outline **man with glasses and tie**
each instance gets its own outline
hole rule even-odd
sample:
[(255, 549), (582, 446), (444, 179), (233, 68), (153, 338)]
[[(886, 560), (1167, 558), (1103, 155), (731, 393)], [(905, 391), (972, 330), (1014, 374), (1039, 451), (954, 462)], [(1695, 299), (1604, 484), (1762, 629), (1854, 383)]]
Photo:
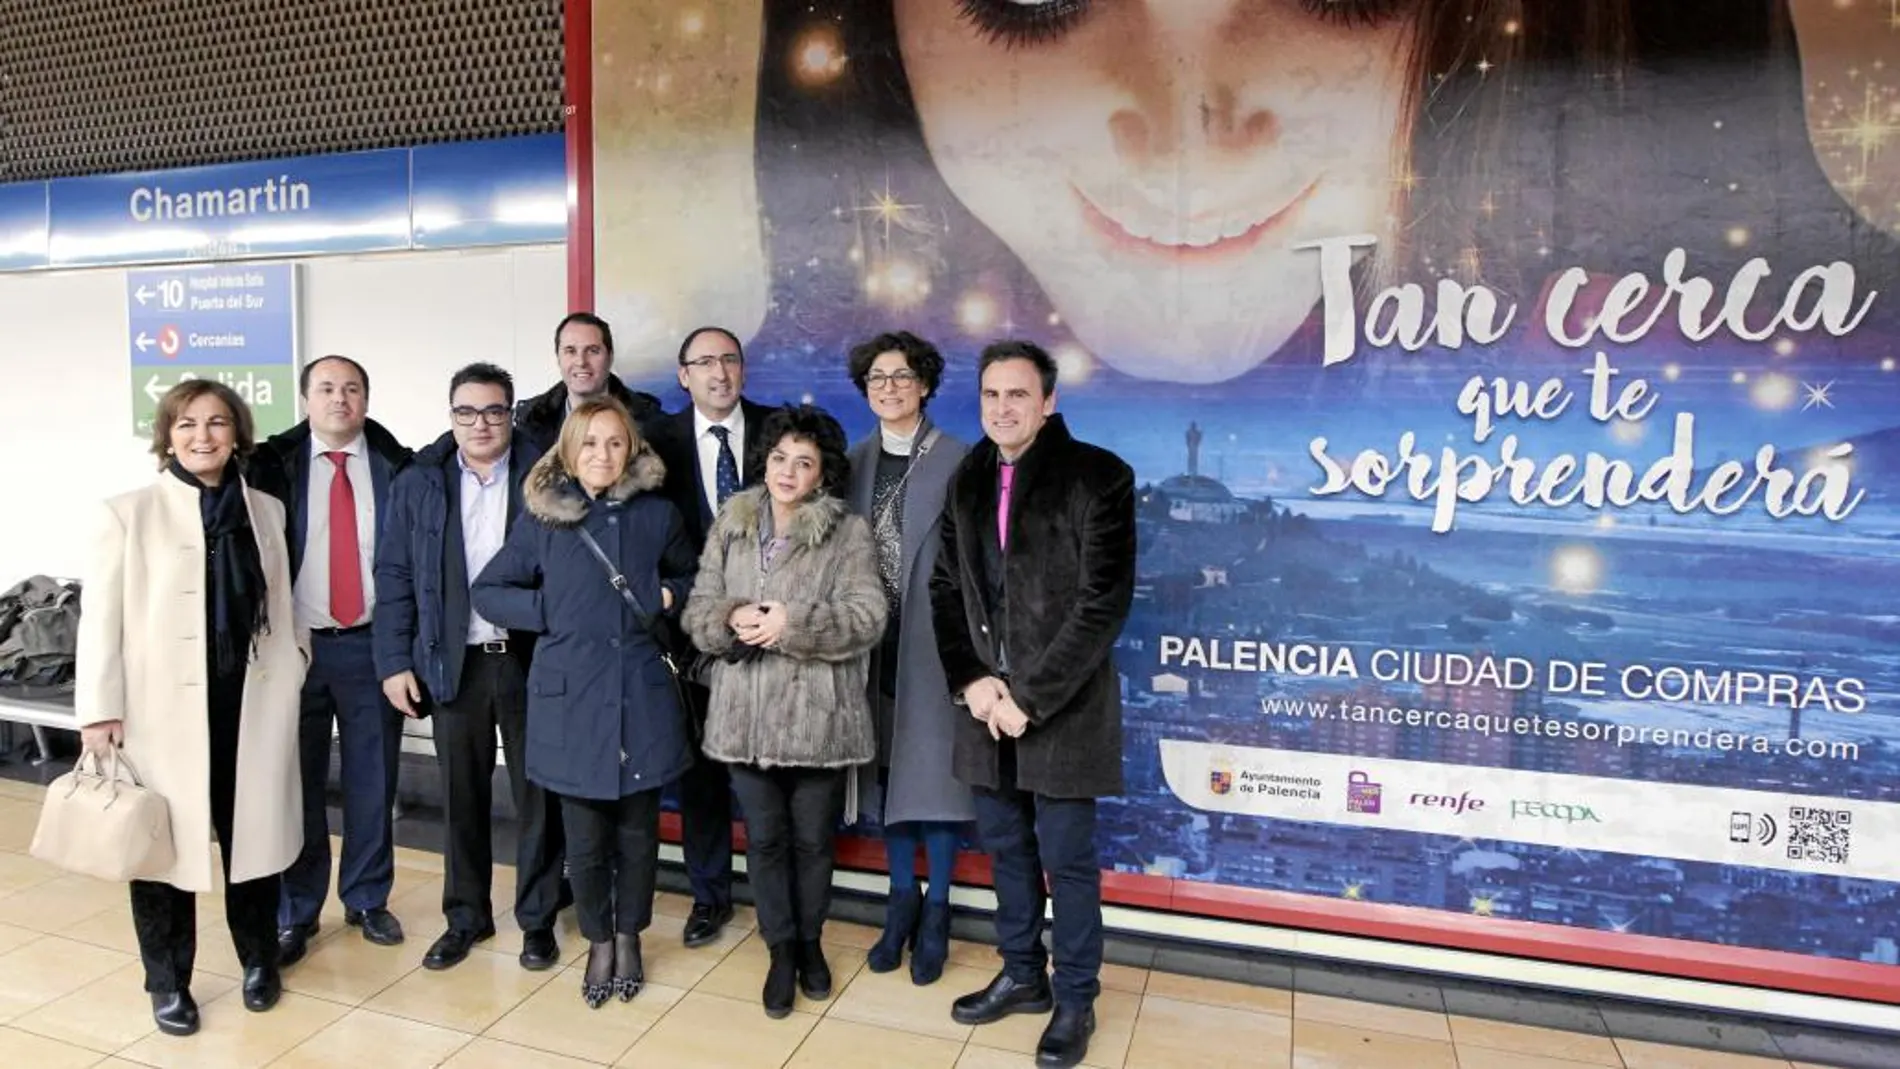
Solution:
[[(742, 346), (734, 333), (719, 327), (701, 327), (687, 335), (678, 353), (678, 379), (693, 403), (683, 411), (654, 420), (649, 430), (652, 444), (666, 466), (664, 492), (678, 507), (695, 551), (703, 551), (708, 531), (721, 505), (746, 483), (746, 464), (769, 409), (742, 398), (745, 370)], [(683, 935), (688, 948), (712, 944), (732, 917), (732, 813), (729, 772), (723, 764), (702, 757), (677, 784), (684, 854), (695, 901)], [(689, 714), (704, 719), (707, 696), (702, 688), (692, 687), (695, 708)]]
[(304, 957), (328, 892), (331, 866), (326, 794), (333, 725), (341, 747), (343, 830), (337, 889), (349, 925), (361, 928), (368, 941), (385, 946), (403, 942), (403, 928), (386, 907), (394, 881), (392, 808), (396, 793), (402, 719), (384, 697), (373, 660), (371, 622), (375, 612), (374, 557), (391, 485), (413, 455), (384, 428), (368, 418), (369, 378), (361, 365), (345, 356), (328, 355), (304, 366), (299, 379), (307, 420), (263, 443), (253, 464), (252, 483), (285, 503), (297, 623), (310, 628), (312, 655), (302, 692), (300, 739), (305, 838), (300, 856), (284, 874), (279, 921), (281, 964), (287, 967)]
[(519, 963), (534, 972), (553, 968), (560, 960), (553, 928), (560, 901), (563, 837), (555, 800), (525, 777), (526, 679), (533, 635), (505, 631), (473, 612), (469, 591), (473, 581), (499, 551), (522, 510), (522, 484), (541, 452), (510, 426), (515, 392), (510, 374), (492, 364), (476, 362), (455, 373), (449, 387), (451, 430), (417, 453), (414, 463), (395, 480), (375, 570), (379, 610), (373, 628), (376, 667), (385, 697), (410, 718), (433, 714), (435, 751), (442, 778), (446, 826), (443, 912), (448, 926), (422, 959), (425, 968), (441, 971), (465, 961), (474, 945), (495, 935), (492, 901), (492, 788), (498, 729), (518, 823), (514, 914), (523, 935)]

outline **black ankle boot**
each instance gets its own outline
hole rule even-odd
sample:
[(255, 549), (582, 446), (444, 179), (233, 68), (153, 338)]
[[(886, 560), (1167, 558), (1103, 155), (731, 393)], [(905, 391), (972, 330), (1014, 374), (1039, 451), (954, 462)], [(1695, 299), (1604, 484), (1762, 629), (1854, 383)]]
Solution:
[(797, 970), (794, 944), (789, 942), (775, 945), (770, 948), (770, 963), (763, 987), (763, 1003), (767, 1016), (776, 1019), (784, 1018), (791, 1013), (794, 1006)]
[(943, 974), (949, 950), (951, 913), (948, 903), (926, 902), (923, 907), (914, 944), (911, 962), (911, 976), (915, 985), (923, 986), (936, 982)]
[(906, 891), (892, 890), (887, 905), (886, 916), (882, 934), (867, 956), (867, 966), (873, 973), (887, 973), (896, 969), (901, 963), (903, 950), (916, 946), (918, 921), (923, 902), (922, 894), (914, 884)]
[(174, 1036), (188, 1036), (197, 1032), (200, 1024), (199, 1010), (189, 990), (182, 989), (175, 992), (152, 992), (151, 999), (155, 1023), (161, 1032)]
[(614, 993), (623, 1001), (630, 1001), (637, 995), (644, 985), (643, 963), (639, 935), (620, 934), (615, 936), (614, 971), (612, 985)]
[(815, 1001), (821, 1001), (829, 998), (832, 990), (832, 975), (818, 939), (798, 942), (795, 960), (799, 988), (806, 997)]

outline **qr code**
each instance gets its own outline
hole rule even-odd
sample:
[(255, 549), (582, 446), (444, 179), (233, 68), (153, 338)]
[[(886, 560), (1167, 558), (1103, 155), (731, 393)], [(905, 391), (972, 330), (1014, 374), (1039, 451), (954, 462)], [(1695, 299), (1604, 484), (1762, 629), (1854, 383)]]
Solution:
[(1834, 864), (1848, 864), (1852, 827), (1852, 811), (1807, 807), (1791, 807), (1789, 811), (1788, 833), (1786, 841), (1788, 858)]

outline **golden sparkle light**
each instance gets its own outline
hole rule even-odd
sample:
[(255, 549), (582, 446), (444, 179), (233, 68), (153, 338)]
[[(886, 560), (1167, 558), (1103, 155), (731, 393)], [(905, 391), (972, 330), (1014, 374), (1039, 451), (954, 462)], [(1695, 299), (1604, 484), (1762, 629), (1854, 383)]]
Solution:
[(1342, 891), (1342, 897), (1348, 900), (1358, 901), (1363, 900), (1364, 894), (1363, 884), (1359, 883), (1351, 883), (1346, 885)]
[(797, 38), (792, 47), (794, 73), (802, 84), (812, 86), (827, 84), (843, 72), (846, 61), (841, 41), (835, 29), (828, 25), (820, 25), (806, 31)]
[(972, 291), (962, 296), (957, 306), (956, 312), (959, 325), (967, 334), (980, 335), (988, 333), (996, 322), (998, 310), (996, 302), (989, 294), (978, 291)]
[(1750, 233), (1746, 227), (1734, 226), (1727, 230), (1725, 236), (1727, 243), (1733, 247), (1739, 247), (1747, 244), (1750, 238)]
[(1088, 381), (1096, 368), (1095, 358), (1085, 349), (1074, 343), (1065, 343), (1055, 347), (1051, 354), (1057, 365), (1059, 380), (1063, 385), (1078, 385)]
[(889, 307), (903, 308), (915, 305), (928, 296), (930, 288), (928, 275), (921, 267), (907, 260), (893, 259), (876, 265), (865, 275), (864, 285), (867, 296)]
[(924, 229), (924, 224), (919, 218), (922, 205), (901, 202), (893, 193), (887, 175), (884, 190), (872, 195), (869, 203), (855, 206), (850, 210), (861, 216), (869, 215), (882, 226), (884, 244), (888, 248), (890, 240), (890, 230), (893, 225), (914, 232)]
[(1792, 406), (1798, 398), (1799, 391), (1794, 379), (1778, 372), (1770, 372), (1757, 377), (1750, 389), (1750, 400), (1757, 408), (1767, 411), (1782, 411)]
[(1490, 917), (1494, 915), (1495, 899), (1489, 896), (1474, 896), (1471, 900), (1471, 909), (1474, 914), (1484, 917)]
[(696, 10), (687, 10), (681, 14), (679, 21), (679, 31), (683, 36), (692, 37), (697, 36), (705, 30), (705, 20), (703, 12)]

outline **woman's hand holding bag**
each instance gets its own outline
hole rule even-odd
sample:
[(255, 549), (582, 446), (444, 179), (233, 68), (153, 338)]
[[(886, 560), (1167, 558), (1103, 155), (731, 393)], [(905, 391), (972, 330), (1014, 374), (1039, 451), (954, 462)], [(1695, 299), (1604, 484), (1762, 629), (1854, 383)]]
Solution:
[(67, 871), (113, 882), (154, 878), (171, 871), (175, 857), (168, 806), (162, 797), (141, 785), (136, 770), (115, 744), (100, 749), (90, 737), (87, 748), (71, 770), (48, 785), (30, 855)]

